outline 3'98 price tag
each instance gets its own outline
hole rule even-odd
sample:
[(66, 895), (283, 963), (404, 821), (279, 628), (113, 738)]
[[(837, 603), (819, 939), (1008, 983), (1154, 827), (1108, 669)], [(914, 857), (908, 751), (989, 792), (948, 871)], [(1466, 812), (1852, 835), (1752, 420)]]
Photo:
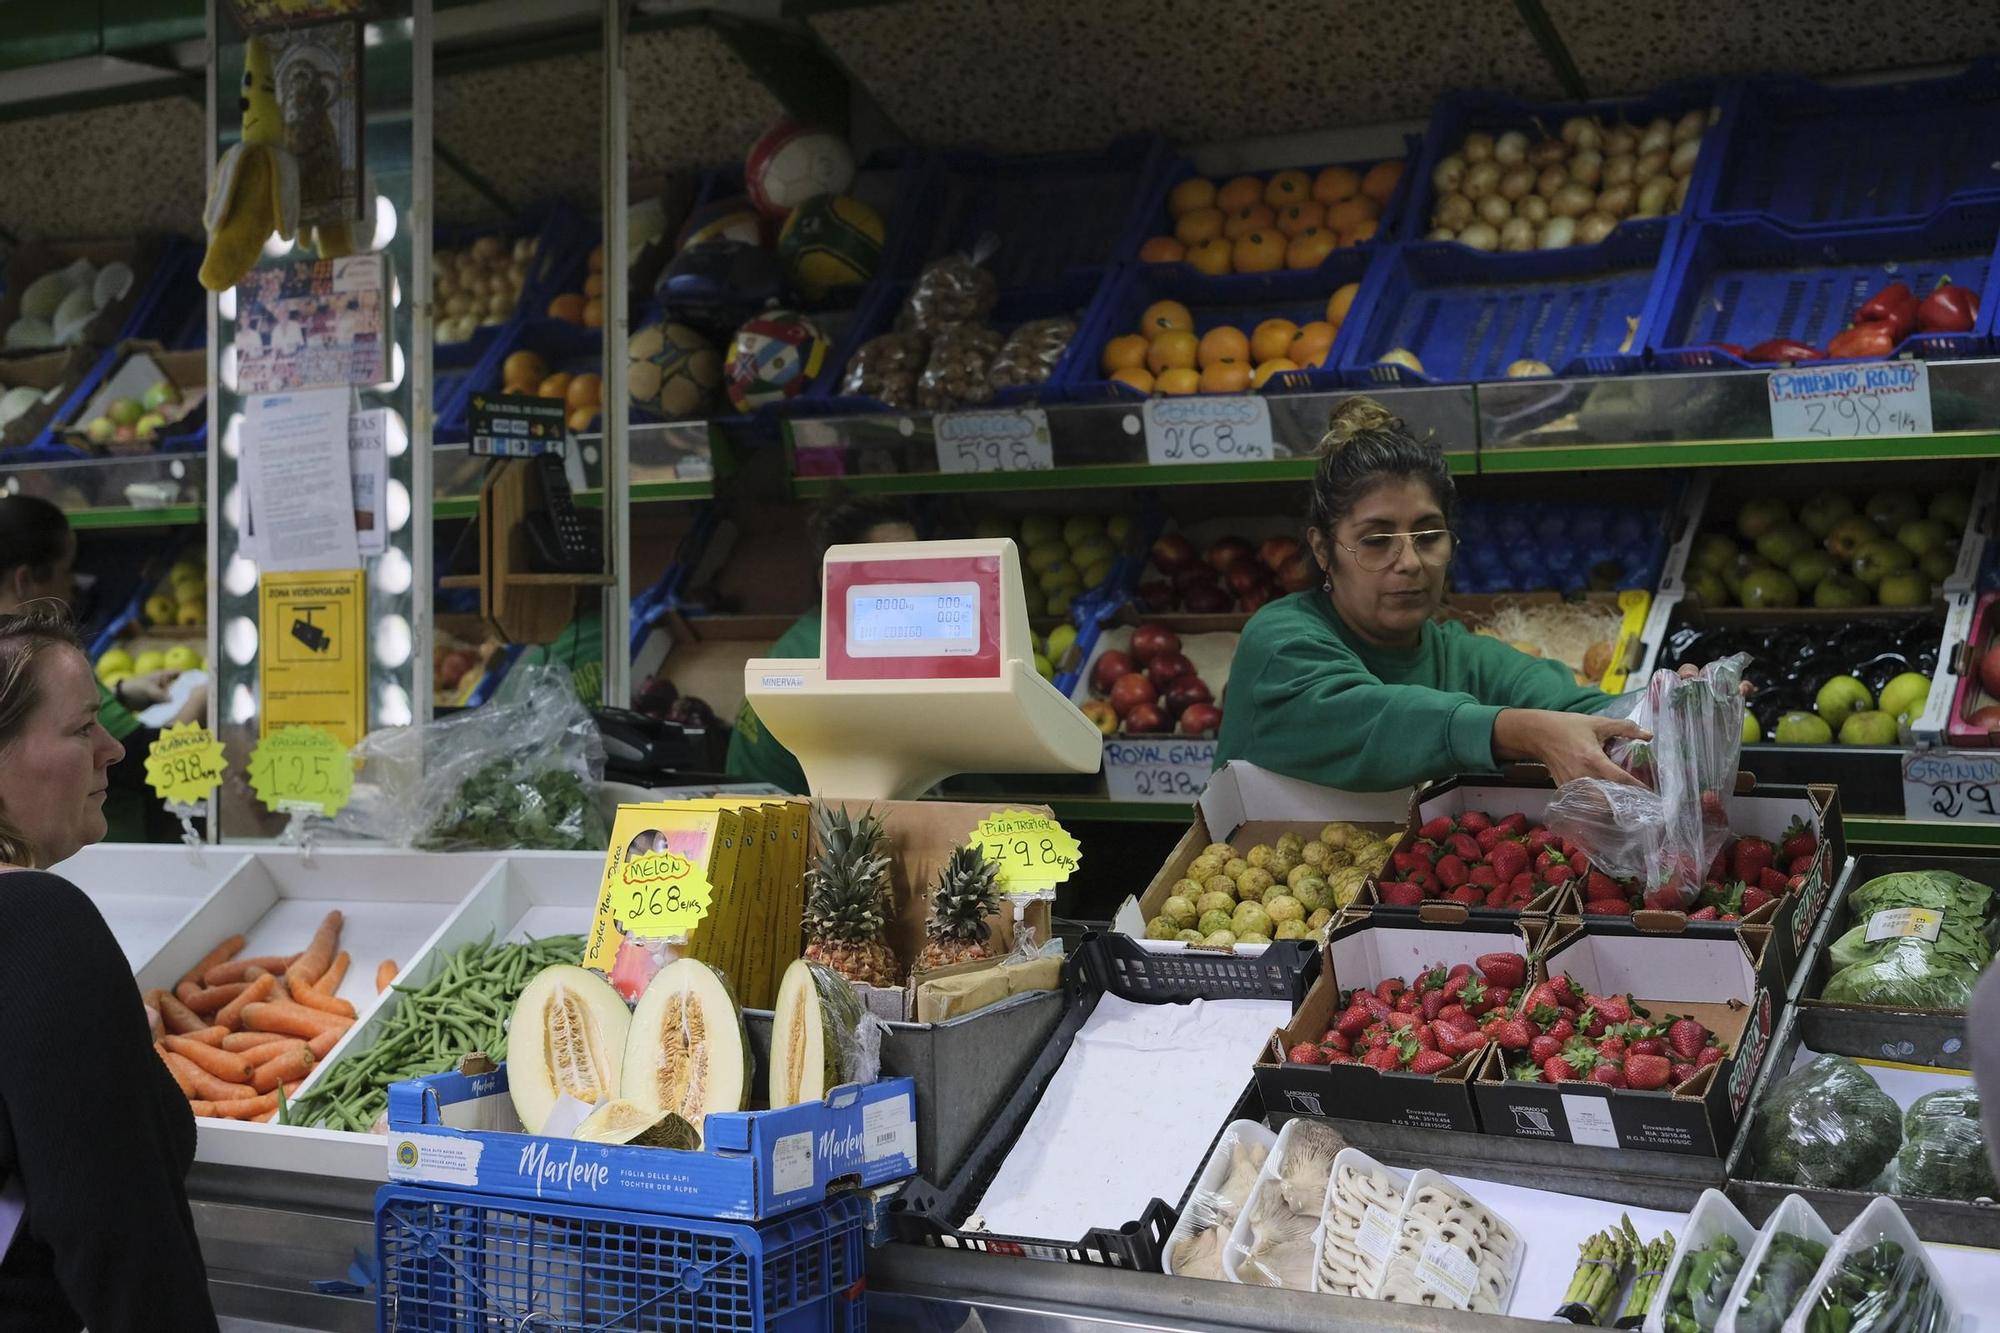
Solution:
[(988, 861), (998, 866), (997, 886), (1005, 894), (1032, 895), (1052, 892), (1055, 886), (1071, 877), (1080, 862), (1080, 846), (1051, 816), (1018, 810), (1007, 810), (989, 816), (978, 823), (966, 845), (980, 847)]
[(1960, 751), (1927, 750), (1910, 753), (1903, 760), (1902, 771), (1906, 819), (1963, 824), (2000, 824), (2000, 753)]
[(1038, 407), (1015, 410), (972, 411), (941, 414), (932, 419), (939, 473), (955, 474), (1043, 471), (1054, 468), (1051, 437), (1046, 412)]
[(1835, 440), (1872, 439), (1933, 433), (1927, 363), (1915, 359), (1894, 362), (1807, 366), (1771, 372), (1768, 379), (1772, 439)]
[(1151, 399), (1142, 405), (1142, 412), (1149, 464), (1168, 465), (1270, 461), (1274, 455), (1269, 403), (1257, 395), (1191, 396)]
[(249, 771), (250, 781), (259, 800), (272, 811), (306, 811), (327, 816), (337, 813), (348, 802), (353, 786), (353, 762), (346, 748), (330, 733), (319, 727), (286, 725), (266, 735), (253, 751)]
[(148, 750), (145, 762), (146, 779), (159, 798), (169, 805), (194, 806), (207, 798), (220, 783), (226, 768), (223, 748), (204, 725), (190, 722), (173, 725), (161, 731)]

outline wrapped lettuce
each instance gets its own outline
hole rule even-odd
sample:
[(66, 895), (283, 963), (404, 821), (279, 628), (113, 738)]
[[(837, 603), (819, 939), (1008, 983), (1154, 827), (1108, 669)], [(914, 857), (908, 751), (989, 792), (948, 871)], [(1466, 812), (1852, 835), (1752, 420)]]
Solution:
[(1872, 960), (1843, 969), (1829, 978), (1819, 997), (1830, 1003), (1881, 1006), (1895, 1008), (1964, 1012), (1981, 970), (1917, 938), (1905, 938), (1885, 942), (1891, 946)]
[[(1994, 892), (1987, 886), (1942, 869), (1884, 874), (1858, 887), (1849, 895), (1848, 907), (1856, 923), (1828, 948), (1828, 963), (1833, 973), (1819, 997), (1827, 1001), (1910, 1009), (1963, 1011), (1980, 974), (1992, 959), (1994, 922), (1987, 919)], [(1869, 927), (1878, 913), (1914, 907), (1934, 910), (1942, 916), (1936, 941), (1896, 935), (1870, 942)]]
[(1921, 871), (1899, 872), (1876, 877), (1853, 890), (1849, 898), (1850, 909), (1857, 920), (1878, 911), (1896, 907), (1915, 906), (1931, 908), (1982, 923), (1991, 903), (1993, 891), (1990, 887), (1949, 871), (1934, 869)]
[(1772, 1085), (1757, 1108), (1750, 1139), (1759, 1179), (1807, 1187), (1845, 1189), (1866, 1187), (1896, 1155), (1903, 1141), (1903, 1118), (1900, 1108), (1859, 1064), (1845, 1057), (1822, 1054)]
[(2000, 1198), (1984, 1138), (1978, 1089), (1969, 1086), (1930, 1093), (1917, 1099), (1904, 1116), (1905, 1141), (1897, 1157), (1897, 1193), (1966, 1201)]

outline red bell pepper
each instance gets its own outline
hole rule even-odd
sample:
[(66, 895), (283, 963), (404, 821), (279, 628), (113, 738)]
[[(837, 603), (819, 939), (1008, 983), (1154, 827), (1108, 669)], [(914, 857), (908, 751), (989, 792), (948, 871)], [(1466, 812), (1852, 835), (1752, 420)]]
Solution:
[(1818, 348), (1788, 338), (1773, 338), (1750, 347), (1743, 358), (1753, 362), (1786, 362), (1814, 361), (1826, 358)]
[(1854, 318), (1856, 324), (1885, 324), (1894, 330), (1893, 343), (1899, 343), (1916, 328), (1919, 302), (1911, 290), (1904, 282), (1896, 281), (1881, 289), (1856, 311)]
[(1830, 340), (1827, 350), (1828, 356), (1837, 359), (1882, 359), (1891, 356), (1901, 339), (1895, 335), (1892, 324), (1885, 322), (1855, 324)]
[(1740, 360), (1747, 359), (1745, 349), (1740, 345), (1728, 342), (1716, 342), (1708, 345), (1713, 349), (1728, 353)]
[(1957, 333), (1970, 331), (1979, 317), (1979, 299), (1977, 293), (1969, 288), (1953, 285), (1947, 277), (1919, 306), (1917, 312), (1917, 329), (1932, 333)]

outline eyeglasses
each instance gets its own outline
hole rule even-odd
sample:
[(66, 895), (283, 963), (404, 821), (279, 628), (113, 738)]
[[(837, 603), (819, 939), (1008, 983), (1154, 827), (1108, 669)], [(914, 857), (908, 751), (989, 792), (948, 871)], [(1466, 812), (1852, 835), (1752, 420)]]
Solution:
[(1374, 533), (1361, 537), (1357, 545), (1351, 546), (1343, 542), (1337, 543), (1352, 556), (1357, 567), (1366, 572), (1382, 572), (1392, 567), (1401, 559), (1406, 541), (1413, 547), (1421, 564), (1434, 567), (1448, 563), (1455, 546), (1455, 536), (1448, 528), (1413, 532)]

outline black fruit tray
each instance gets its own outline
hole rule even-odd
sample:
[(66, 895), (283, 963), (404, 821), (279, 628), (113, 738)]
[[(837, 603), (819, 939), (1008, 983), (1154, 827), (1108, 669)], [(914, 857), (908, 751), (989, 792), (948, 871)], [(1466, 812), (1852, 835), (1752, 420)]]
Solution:
[[(1138, 1218), (1107, 1227), (1093, 1227), (1079, 1240), (1022, 1237), (962, 1228), (1005, 1162), (1082, 1027), (1106, 992), (1135, 1003), (1183, 1003), (1199, 999), (1278, 999), (1297, 1006), (1317, 971), (1317, 946), (1311, 942), (1275, 941), (1258, 957), (1188, 954), (1151, 954), (1122, 934), (1095, 933), (1086, 937), (1064, 967), (1067, 1011), (1018, 1087), (987, 1124), (961, 1166), (942, 1187), (920, 1177), (912, 1180), (890, 1204), (888, 1220), (893, 1238), (904, 1243), (1156, 1272), (1186, 1193), (1172, 1204), (1152, 1199)], [(1254, 1101), (1258, 1093), (1245, 1067), (1246, 1098)]]

